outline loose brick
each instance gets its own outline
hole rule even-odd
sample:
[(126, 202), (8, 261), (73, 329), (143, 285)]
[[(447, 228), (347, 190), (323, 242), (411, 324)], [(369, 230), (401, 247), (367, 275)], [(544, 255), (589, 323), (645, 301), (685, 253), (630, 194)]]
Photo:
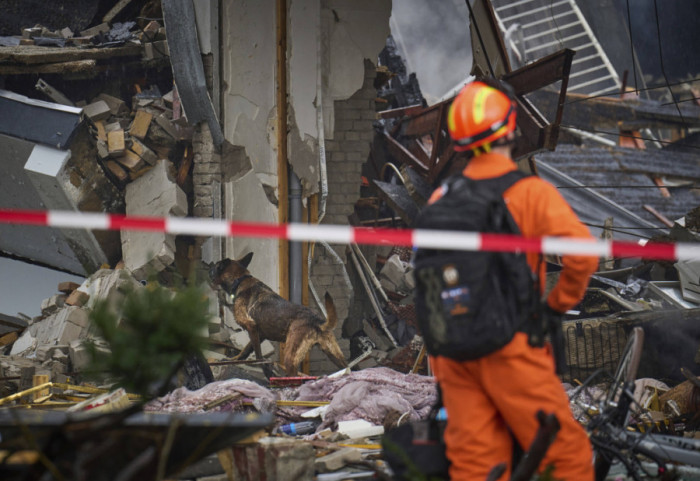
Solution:
[(129, 130), (129, 134), (133, 137), (142, 140), (145, 138), (148, 132), (148, 129), (153, 118), (152, 114), (143, 110), (138, 110), (136, 114)]
[(123, 155), (115, 158), (117, 162), (128, 169), (129, 171), (134, 172), (141, 170), (145, 165), (143, 159), (131, 150), (126, 150)]
[(105, 163), (106, 168), (121, 182), (126, 182), (129, 178), (129, 174), (125, 168), (118, 162), (113, 160), (110, 160)]
[(108, 148), (110, 155), (114, 156), (118, 156), (124, 154), (125, 150), (125, 140), (124, 131), (121, 129), (115, 130), (108, 133)]
[(82, 291), (76, 289), (69, 295), (65, 302), (68, 305), (80, 307), (84, 306), (90, 298), (89, 294)]
[(113, 122), (111, 122), (105, 125), (105, 132), (108, 134), (113, 131), (114, 131), (122, 129), (122, 128), (121, 124), (117, 121)]
[(127, 152), (131, 151), (138, 156), (145, 162), (150, 165), (154, 165), (158, 158), (156, 154), (150, 149), (142, 143), (137, 139), (132, 139), (132, 145)]
[(108, 118), (111, 114), (109, 106), (102, 100), (86, 105), (83, 109), (83, 113), (94, 122), (100, 120)]
[(178, 135), (177, 131), (172, 122), (165, 114), (159, 114), (155, 119), (156, 123), (172, 137), (177, 140)]
[(101, 141), (106, 142), (107, 140), (107, 134), (105, 128), (105, 124), (103, 120), (97, 120), (99, 121), (94, 122), (97, 130), (97, 139)]
[(74, 282), (66, 281), (67, 282), (62, 282), (58, 284), (58, 291), (68, 295), (69, 294), (79, 287), (80, 287), (80, 285)]

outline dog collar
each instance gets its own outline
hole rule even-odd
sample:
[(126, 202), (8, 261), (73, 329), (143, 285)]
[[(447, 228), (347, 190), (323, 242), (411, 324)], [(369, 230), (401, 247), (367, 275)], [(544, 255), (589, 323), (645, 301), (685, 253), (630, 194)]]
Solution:
[(242, 282), (246, 279), (252, 277), (251, 275), (245, 275), (239, 278), (238, 278), (232, 283), (230, 287), (226, 289), (226, 292), (233, 297), (235, 296), (237, 290)]

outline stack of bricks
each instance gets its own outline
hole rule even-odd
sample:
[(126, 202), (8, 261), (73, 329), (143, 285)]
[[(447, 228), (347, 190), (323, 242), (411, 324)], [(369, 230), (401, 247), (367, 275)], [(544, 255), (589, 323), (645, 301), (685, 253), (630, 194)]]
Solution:
[[(373, 122), (376, 117), (375, 100), (378, 94), (374, 84), (376, 69), (372, 62), (365, 59), (365, 76), (363, 86), (352, 96), (346, 100), (334, 102), (335, 117), (333, 138), (325, 142), (328, 177), (328, 195), (323, 223), (341, 225), (348, 224), (348, 216), (354, 212), (354, 205), (360, 196), (362, 166), (367, 160), (374, 135)], [(320, 297), (328, 290), (333, 298), (338, 312), (339, 322), (335, 334), (346, 357), (349, 355), (349, 340), (341, 338), (343, 320), (348, 317), (350, 307), (355, 301), (356, 292), (345, 283), (344, 272), (346, 266), (349, 272), (353, 270), (345, 253), (345, 246), (333, 246), (345, 266), (339, 264), (332, 254), (317, 246), (311, 274), (311, 279)], [(316, 346), (311, 352), (310, 361), (310, 374), (332, 372), (338, 369)]]

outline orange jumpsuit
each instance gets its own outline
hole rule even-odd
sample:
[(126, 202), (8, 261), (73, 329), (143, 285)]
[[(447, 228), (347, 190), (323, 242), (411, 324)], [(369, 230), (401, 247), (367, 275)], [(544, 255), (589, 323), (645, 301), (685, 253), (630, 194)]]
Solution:
[[(554, 478), (569, 481), (592, 481), (594, 477), (591, 447), (584, 429), (572, 416), (567, 396), (555, 371), (554, 361), (548, 346), (537, 348), (529, 346), (527, 334), (518, 332), (512, 341), (501, 349), (480, 359), (460, 362), (444, 357), (431, 357), (431, 367), (443, 391), (443, 401), (448, 414), (448, 421), (445, 436), (448, 457), (451, 461), (450, 476), (452, 480), (484, 480), (495, 465), (505, 461), (510, 467), (500, 479), (509, 479), (511, 470), (512, 434), (524, 450), (529, 447), (539, 426), (536, 416), (537, 410), (555, 414), (562, 426), (540, 467), (555, 465)], [(591, 237), (589, 232), (554, 186), (533, 175), (518, 182), (504, 192), (504, 199), (523, 236), (528, 237), (554, 236), (571, 237)], [(563, 267), (558, 282), (548, 295), (547, 302), (555, 311), (564, 312), (577, 304), (584, 294), (590, 276), (598, 266), (597, 257), (568, 255), (562, 258)], [(475, 179), (496, 177), (518, 168), (510, 158), (494, 153), (475, 156), (463, 171), (463, 175)], [(526, 258), (533, 271), (540, 267), (540, 278), (544, 287), (545, 268), (537, 253), (529, 253)], [(439, 188), (431, 200), (438, 199), (441, 193)]]

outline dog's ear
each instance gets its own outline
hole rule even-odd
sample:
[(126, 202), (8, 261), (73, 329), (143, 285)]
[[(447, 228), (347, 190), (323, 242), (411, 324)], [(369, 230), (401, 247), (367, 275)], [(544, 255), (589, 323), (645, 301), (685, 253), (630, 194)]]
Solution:
[(242, 258), (237, 261), (238, 262), (246, 268), (247, 268), (251, 261), (253, 256), (253, 252), (251, 252), (247, 254)]

